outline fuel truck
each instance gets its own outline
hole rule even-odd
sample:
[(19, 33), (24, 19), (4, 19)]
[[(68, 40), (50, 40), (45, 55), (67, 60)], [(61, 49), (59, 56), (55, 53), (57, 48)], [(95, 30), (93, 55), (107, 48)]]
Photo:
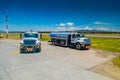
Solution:
[(64, 46), (69, 47), (73, 47), (77, 49), (77, 50), (84, 49), (89, 49), (91, 44), (91, 43), (90, 39), (85, 37), (84, 34), (80, 34), (76, 32), (51, 32), (49, 35), (51, 39), (52, 45)]

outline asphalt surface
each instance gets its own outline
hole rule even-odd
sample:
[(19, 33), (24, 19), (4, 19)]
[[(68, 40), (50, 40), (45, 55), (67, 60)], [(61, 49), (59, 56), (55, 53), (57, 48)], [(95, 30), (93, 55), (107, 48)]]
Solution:
[(112, 79), (96, 73), (89, 71), (89, 67), (90, 68), (106, 61), (110, 60), (113, 56), (104, 57), (100, 57), (95, 54), (100, 53), (97, 51), (92, 49), (88, 50), (77, 50), (64, 47), (54, 46), (47, 43), (49, 42), (42, 42), (42, 49), (40, 53), (22, 54), (19, 53), (19, 41), (11, 40), (2, 40), (0, 44), (0, 80), (112, 80)]

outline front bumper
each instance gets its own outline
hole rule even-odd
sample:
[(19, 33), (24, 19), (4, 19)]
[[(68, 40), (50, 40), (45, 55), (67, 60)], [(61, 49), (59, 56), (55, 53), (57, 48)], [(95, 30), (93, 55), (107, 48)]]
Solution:
[(81, 44), (81, 47), (85, 49), (89, 49), (91, 45), (92, 44)]
[(39, 52), (41, 49), (41, 45), (20, 45), (20, 50), (21, 54), (23, 52), (31, 52), (29, 53), (33, 52), (31, 53), (35, 52)]

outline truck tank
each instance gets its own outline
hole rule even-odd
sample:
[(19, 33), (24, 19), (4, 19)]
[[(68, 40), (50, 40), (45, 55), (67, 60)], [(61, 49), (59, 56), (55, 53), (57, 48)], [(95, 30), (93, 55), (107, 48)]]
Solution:
[(73, 34), (74, 33), (66, 32), (52, 32), (48, 35), (52, 38), (63, 39), (67, 39), (69, 37), (67, 36)]

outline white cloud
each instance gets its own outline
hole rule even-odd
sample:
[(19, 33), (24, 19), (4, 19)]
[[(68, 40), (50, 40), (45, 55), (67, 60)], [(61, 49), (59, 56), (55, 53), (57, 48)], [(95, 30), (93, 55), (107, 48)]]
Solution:
[(112, 29), (112, 31), (116, 31), (116, 29)]
[(59, 27), (56, 29), (61, 30), (66, 30), (66, 28), (64, 27)]
[(71, 30), (77, 29), (74, 27), (70, 27)]
[(83, 29), (86, 30), (93, 30), (93, 28), (91, 28), (88, 26), (87, 26)]
[(98, 24), (96, 25), (103, 24), (108, 24), (108, 23), (97, 21), (95, 22), (92, 23), (94, 24)]
[(63, 27), (67, 24), (62, 23), (60, 23), (59, 26)]
[(100, 28), (96, 28), (96, 30), (109, 30), (109, 28), (103, 27), (98, 27)]
[(75, 24), (72, 22), (68, 22), (67, 25), (71, 27)]
[(55, 26), (58, 26), (58, 24), (55, 24)]
[(81, 28), (75, 27), (70, 27), (70, 30), (79, 30)]

